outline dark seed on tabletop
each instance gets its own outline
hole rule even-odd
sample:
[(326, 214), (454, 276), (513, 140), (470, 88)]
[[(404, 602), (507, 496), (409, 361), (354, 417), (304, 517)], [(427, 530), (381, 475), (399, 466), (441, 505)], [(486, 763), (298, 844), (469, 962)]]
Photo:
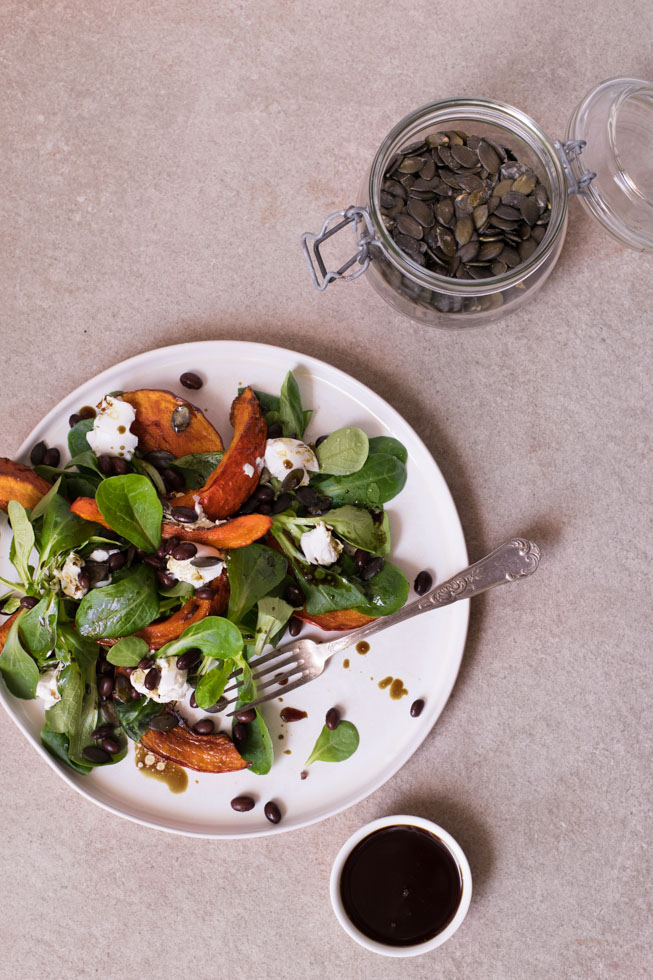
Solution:
[(195, 372), (184, 372), (180, 377), (180, 383), (185, 387), (192, 390), (197, 390), (201, 388), (203, 384), (202, 380)]
[(161, 668), (153, 667), (150, 668), (145, 676), (143, 683), (147, 690), (152, 691), (156, 689), (161, 679)]
[(112, 736), (108, 736), (103, 738), (100, 744), (102, 749), (110, 755), (114, 755), (120, 752), (122, 747), (119, 740)]
[(262, 484), (257, 487), (253, 494), (256, 500), (263, 502), (270, 502), (274, 500), (274, 491), (272, 487)]
[(59, 466), (60, 458), (60, 453), (59, 449), (55, 448), (49, 448), (46, 452), (43, 458), (43, 465), (50, 466), (55, 468)]
[(303, 606), (305, 601), (305, 596), (303, 590), (297, 585), (291, 582), (284, 591), (283, 595), (284, 601), (295, 608), (299, 608)]
[(248, 729), (247, 725), (241, 722), (237, 722), (232, 729), (232, 739), (235, 744), (242, 744), (248, 736)]
[(39, 601), (36, 597), (30, 596), (23, 596), (20, 601), (20, 606), (26, 609), (30, 609), (35, 607)]
[(288, 493), (285, 492), (280, 494), (275, 503), (272, 510), (272, 514), (278, 514), (288, 509), (292, 503), (292, 496)]
[(201, 719), (192, 726), (192, 729), (195, 734), (202, 735), (209, 735), (214, 733), (215, 729), (213, 720), (209, 719)]
[(181, 670), (193, 670), (198, 666), (202, 658), (202, 654), (200, 650), (196, 649), (190, 649), (186, 651), (176, 659), (176, 667)]
[(194, 595), (198, 598), (204, 600), (210, 600), (214, 598), (214, 592), (209, 586), (203, 586), (198, 589), (196, 589)]
[(164, 588), (173, 588), (177, 583), (177, 579), (169, 572), (163, 569), (159, 569), (156, 573), (157, 582)]
[(374, 557), (367, 563), (361, 571), (360, 576), (363, 581), (370, 581), (374, 576), (380, 572), (384, 565), (384, 559), (380, 557)]
[(40, 441), (35, 444), (30, 453), (30, 461), (33, 466), (37, 466), (43, 464), (44, 458), (47, 451), (47, 447), (45, 441)]
[(68, 423), (70, 428), (73, 428), (76, 424), (82, 420), (81, 414), (73, 413), (69, 418)]
[(416, 699), (412, 704), (410, 708), (410, 713), (411, 717), (418, 717), (421, 713), (424, 707), (425, 703), (423, 699)]
[(242, 795), (231, 800), (231, 808), (238, 812), (246, 812), (252, 810), (255, 805), (255, 800), (248, 796)]
[(151, 719), (148, 724), (150, 729), (154, 729), (156, 731), (170, 731), (179, 726), (179, 719), (174, 714), (164, 713)]
[(91, 737), (94, 739), (102, 739), (109, 736), (112, 736), (114, 731), (115, 726), (107, 723), (99, 726), (92, 732)]
[(193, 542), (181, 541), (170, 553), (172, 558), (178, 561), (184, 561), (193, 558), (197, 555), (197, 547)]
[(417, 575), (414, 582), (414, 590), (419, 596), (423, 595), (431, 589), (433, 581), (431, 573), (426, 570), (422, 570)]
[(335, 730), (339, 725), (341, 718), (340, 711), (335, 707), (333, 707), (327, 711), (325, 719), (326, 727), (330, 730)]
[(256, 717), (256, 711), (252, 708), (247, 709), (242, 709), (235, 712), (234, 716), (238, 721), (243, 723), (248, 724), (254, 721)]
[(83, 750), (82, 754), (84, 758), (93, 763), (98, 764), (103, 764), (112, 760), (110, 754), (103, 749), (97, 746), (86, 746)]
[(180, 523), (195, 523), (197, 520), (197, 513), (194, 508), (180, 506), (171, 508), (171, 515), (173, 519)]
[(273, 439), (280, 438), (283, 433), (282, 425), (278, 423), (274, 423), (267, 427), (268, 429), (267, 435), (269, 439)]
[(273, 801), (268, 801), (264, 807), (264, 813), (266, 817), (271, 823), (276, 824), (280, 822), (282, 815), (279, 806)]
[(302, 620), (295, 616), (291, 616), (288, 626), (288, 631), (291, 637), (297, 637), (301, 631), (303, 625)]

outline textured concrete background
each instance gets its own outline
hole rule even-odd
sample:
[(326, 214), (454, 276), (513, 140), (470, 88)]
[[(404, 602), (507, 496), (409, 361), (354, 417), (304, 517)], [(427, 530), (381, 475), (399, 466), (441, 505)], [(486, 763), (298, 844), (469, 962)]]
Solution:
[[(568, 239), (556, 271), (535, 301), (513, 317), (484, 329), (449, 334), (415, 325), (392, 314), (364, 282), (314, 292), (298, 245), (299, 235), (351, 200), (381, 138), (409, 109), (435, 98), (462, 94), (494, 97), (520, 107), (559, 137), (577, 100), (609, 75), (651, 76), (653, 9), (649, 2), (448, 3), (411, 0), (353, 5), (341, 1), (5, 2), (0, 7), (1, 141), (2, 454), (11, 455), (38, 419), (73, 387), (126, 356), (180, 340), (234, 338), (274, 343), (315, 355), (351, 372), (386, 397), (422, 435), (450, 483), (473, 558), (515, 531), (530, 533), (545, 549), (545, 562), (527, 592), (512, 589), (477, 600), (462, 672), (453, 697), (432, 735), (398, 775), (366, 801), (319, 825), (275, 839), (213, 843), (158, 834), (112, 817), (73, 793), (37, 757), (7, 717), (0, 717), (3, 911), (0, 920), (0, 977), (33, 979), (163, 977), (172, 969), (199, 980), (220, 976), (394, 978), (458, 977), (470, 980), (649, 978), (653, 972), (650, 948), (650, 589), (650, 335), (653, 263), (610, 240), (573, 201)], [(403, 810), (433, 817), (460, 839), (472, 865), (476, 889), (468, 919), (453, 940), (425, 958), (396, 962), (366, 953), (344, 935), (330, 911), (327, 887), (330, 863), (349, 832), (371, 818)]]

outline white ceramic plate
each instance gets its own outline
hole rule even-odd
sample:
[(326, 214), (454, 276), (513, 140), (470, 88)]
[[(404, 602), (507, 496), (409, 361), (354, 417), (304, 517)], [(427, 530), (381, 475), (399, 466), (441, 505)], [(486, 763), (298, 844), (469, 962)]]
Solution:
[[(18, 701), (0, 684), (0, 701), (35, 748), (66, 782), (88, 799), (114, 813), (147, 826), (188, 835), (219, 838), (255, 836), (286, 831), (319, 821), (360, 801), (388, 780), (412, 755), (430, 731), (449, 698), (463, 654), (469, 611), (469, 599), (398, 625), (372, 639), (370, 652), (362, 656), (353, 649), (335, 657), (319, 679), (265, 708), (277, 755), (271, 772), (262, 778), (246, 771), (232, 774), (200, 774), (189, 771), (189, 789), (174, 796), (163, 783), (144, 777), (134, 764), (132, 744), (123, 762), (83, 776), (61, 767), (40, 745), (39, 734), (43, 721), (42, 701)], [(18, 457), (26, 461), (32, 446), (40, 439), (61, 448), (65, 460), (69, 416), (86, 404), (96, 404), (107, 391), (160, 387), (181, 393), (202, 408), (228, 444), (231, 435), (227, 416), (238, 387), (245, 384), (276, 394), (288, 369), (293, 371), (298, 381), (304, 406), (315, 410), (306, 438), (310, 440), (344, 425), (358, 425), (370, 435), (393, 435), (408, 448), (408, 480), (402, 493), (388, 504), (393, 540), (392, 559), (412, 582), (420, 569), (430, 568), (440, 582), (468, 565), (459, 517), (441, 472), (417, 434), (382, 398), (348, 375), (314, 358), (276, 347), (235, 341), (216, 341), (178, 345), (145, 353), (110, 368), (69, 395), (41, 421), (22, 446)], [(343, 763), (314, 763), (303, 781), (299, 776), (324, 722), (325, 712), (335, 704), (360, 732), (360, 749)], [(10, 536), (5, 516), (0, 517), (0, 574), (11, 579), (13, 570), (7, 559)], [(199, 392), (186, 392), (177, 380), (184, 371), (197, 371), (206, 382)], [(408, 694), (396, 701), (377, 684), (386, 677), (401, 678)], [(229, 802), (241, 793), (253, 796), (258, 804), (248, 813), (233, 812)], [(307, 719), (283, 725), (279, 711), (286, 705), (308, 711)], [(268, 800), (278, 801), (284, 818), (277, 826), (267, 822), (262, 809)], [(425, 708), (418, 718), (410, 717), (410, 705), (416, 698), (425, 698)], [(305, 625), (303, 635), (318, 635), (319, 631)]]

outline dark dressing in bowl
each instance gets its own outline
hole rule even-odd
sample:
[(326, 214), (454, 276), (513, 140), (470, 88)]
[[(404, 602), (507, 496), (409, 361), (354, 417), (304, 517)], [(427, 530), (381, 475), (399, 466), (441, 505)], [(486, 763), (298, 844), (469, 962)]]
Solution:
[(453, 919), (460, 903), (462, 892), (462, 879), (458, 862), (444, 843), (432, 834), (418, 827), (406, 825), (398, 825), (379, 829), (360, 841), (346, 860), (340, 878), (340, 891), (345, 911), (354, 926), (373, 941), (393, 946), (411, 946), (426, 942), (438, 935)]

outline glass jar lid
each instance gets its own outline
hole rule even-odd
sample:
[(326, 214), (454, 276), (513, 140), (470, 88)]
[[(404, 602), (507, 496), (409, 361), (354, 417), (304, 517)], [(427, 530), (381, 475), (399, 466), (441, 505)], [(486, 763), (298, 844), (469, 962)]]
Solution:
[[(569, 161), (572, 178), (583, 188), (577, 199), (620, 242), (637, 251), (653, 251), (653, 83), (631, 78), (616, 78), (604, 81), (590, 91), (575, 110), (568, 125), (567, 140), (586, 142), (581, 153)], [(588, 172), (594, 175), (590, 181)]]

